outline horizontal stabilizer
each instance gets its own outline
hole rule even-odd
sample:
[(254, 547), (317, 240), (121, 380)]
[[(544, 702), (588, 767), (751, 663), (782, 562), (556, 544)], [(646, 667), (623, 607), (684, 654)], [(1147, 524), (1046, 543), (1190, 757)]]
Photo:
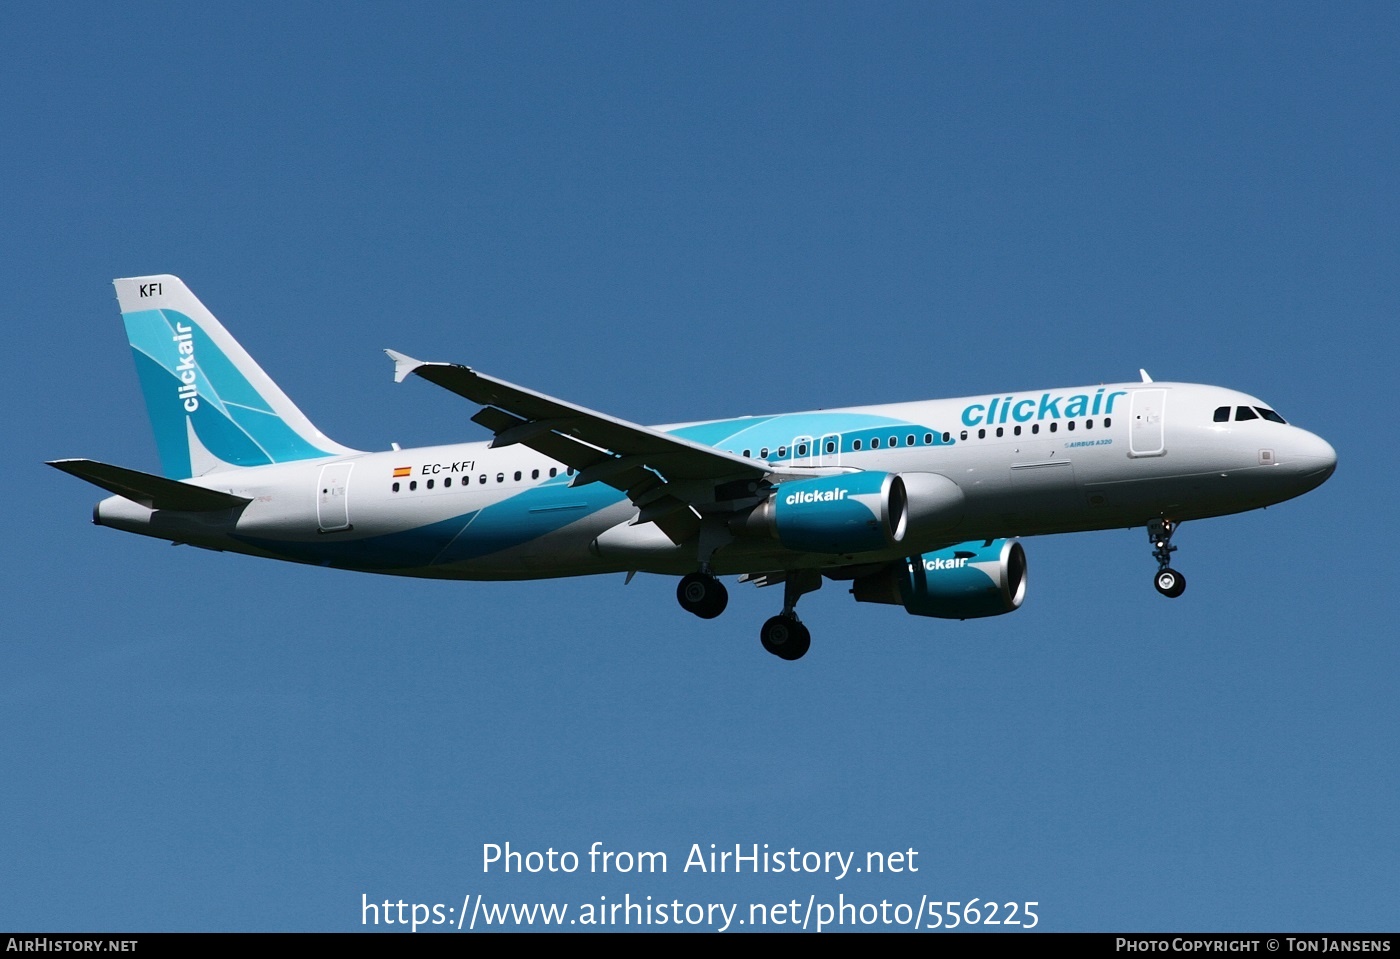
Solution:
[(83, 459), (49, 461), (49, 465), (148, 508), (196, 512), (235, 508), (250, 502), (249, 498), (200, 487), (135, 470)]

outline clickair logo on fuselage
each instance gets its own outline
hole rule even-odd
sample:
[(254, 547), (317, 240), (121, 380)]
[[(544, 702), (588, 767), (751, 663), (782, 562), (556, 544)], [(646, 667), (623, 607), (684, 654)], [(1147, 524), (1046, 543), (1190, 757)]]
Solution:
[(197, 387), (192, 327), (176, 322), (175, 334), (172, 338), (177, 345), (180, 360), (174, 371), (180, 383), (176, 391), (186, 412), (193, 413), (198, 409), (199, 403)]
[(833, 490), (819, 491), (799, 491), (788, 494), (784, 501), (786, 505), (794, 505), (821, 502), (832, 502), (842, 500), (846, 497), (848, 490), (844, 488), (838, 488)]
[(1018, 398), (1014, 395), (994, 398), (985, 404), (971, 404), (965, 407), (961, 414), (962, 423), (967, 426), (1025, 423), (1033, 420), (1068, 419), (1112, 414), (1115, 400), (1128, 394), (1121, 390), (1105, 394), (1105, 388), (1099, 388), (1092, 396), (1085, 394), (1063, 395), (1044, 393), (1036, 397)]
[(927, 558), (923, 559), (923, 566), (926, 571), (933, 571), (964, 568), (969, 562), (969, 557), (957, 557), (952, 559), (935, 558), (931, 559)]

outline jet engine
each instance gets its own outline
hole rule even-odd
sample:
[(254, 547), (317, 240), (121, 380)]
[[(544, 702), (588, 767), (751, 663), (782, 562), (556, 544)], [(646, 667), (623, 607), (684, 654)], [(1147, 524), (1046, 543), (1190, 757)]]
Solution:
[(901, 605), (912, 615), (954, 619), (966, 619), (1004, 614), (1020, 607), (1025, 596), (1027, 564), (1024, 551), (1019, 542), (1012, 540), (990, 540), (964, 543), (887, 565), (878, 571), (853, 580), (852, 593), (857, 601)]
[(946, 536), (963, 517), (963, 493), (956, 483), (941, 474), (865, 471), (781, 483), (763, 503), (736, 522), (734, 532), (772, 536), (785, 548), (806, 552), (848, 554), (883, 550), (903, 546), (914, 547)]

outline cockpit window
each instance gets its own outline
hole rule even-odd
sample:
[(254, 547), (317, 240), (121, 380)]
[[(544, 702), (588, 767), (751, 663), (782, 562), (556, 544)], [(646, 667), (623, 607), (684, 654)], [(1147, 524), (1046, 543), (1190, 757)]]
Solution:
[(1227, 406), (1217, 407), (1214, 412), (1213, 421), (1217, 423), (1229, 422), (1230, 418), (1230, 408)]
[(1258, 414), (1253, 411), (1250, 407), (1242, 406), (1236, 407), (1236, 421), (1240, 421), (1251, 420), (1259, 418)]
[(1286, 421), (1278, 414), (1274, 411), (1268, 408), (1256, 407), (1255, 409), (1264, 420), (1274, 422), (1286, 425)]

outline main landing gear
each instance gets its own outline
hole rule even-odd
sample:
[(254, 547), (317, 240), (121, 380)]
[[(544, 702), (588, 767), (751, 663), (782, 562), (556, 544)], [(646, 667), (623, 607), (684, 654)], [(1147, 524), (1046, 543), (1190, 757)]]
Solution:
[(683, 609), (703, 619), (712, 619), (717, 617), (727, 608), (728, 598), (727, 589), (719, 579), (707, 571), (689, 574), (682, 578), (677, 589), (677, 599)]
[(1159, 567), (1154, 579), (1155, 588), (1164, 596), (1174, 598), (1181, 596), (1186, 589), (1186, 578), (1181, 574), (1169, 566), (1171, 553), (1178, 548), (1169, 544), (1177, 525), (1170, 520), (1164, 518), (1151, 521), (1148, 525), (1148, 536), (1154, 547), (1153, 554), (1158, 563)]
[[(783, 574), (784, 604), (782, 612), (766, 621), (759, 635), (764, 649), (782, 659), (790, 661), (800, 659), (810, 648), (811, 634), (796, 616), (795, 607), (800, 596), (821, 587), (821, 574), (815, 570), (797, 570)], [(677, 598), (683, 609), (701, 618), (711, 619), (720, 615), (727, 606), (728, 596), (725, 586), (706, 568), (698, 572), (689, 574), (681, 579), (677, 589)]]
[(799, 621), (794, 613), (785, 612), (768, 619), (761, 629), (760, 638), (764, 649), (782, 659), (791, 661), (801, 658), (810, 648), (811, 638), (809, 630)]
[(784, 589), (784, 606), (782, 612), (766, 621), (760, 632), (761, 643), (768, 652), (784, 660), (793, 661), (801, 658), (810, 649), (811, 639), (810, 631), (800, 622), (795, 611), (796, 604), (801, 595), (821, 587), (821, 575), (817, 570), (790, 570), (783, 581)]

